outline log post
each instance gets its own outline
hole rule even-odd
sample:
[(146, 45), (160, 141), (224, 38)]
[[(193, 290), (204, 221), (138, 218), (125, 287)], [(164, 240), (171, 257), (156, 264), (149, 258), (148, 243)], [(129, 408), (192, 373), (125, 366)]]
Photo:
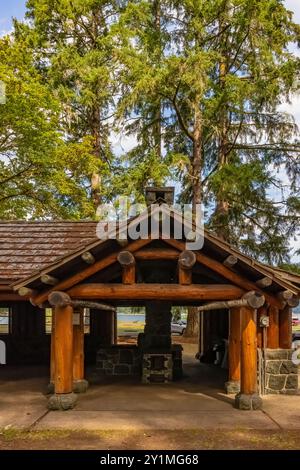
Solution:
[(226, 391), (228, 394), (237, 393), (240, 391), (240, 368), (241, 346), (241, 327), (240, 308), (237, 307), (230, 309), (229, 320), (229, 335), (228, 354), (229, 376), (228, 381), (225, 385)]
[(66, 410), (74, 407), (76, 400), (76, 396), (73, 392), (73, 307), (69, 305), (61, 307), (59, 306), (55, 307), (55, 339), (54, 343), (55, 355), (55, 372), (54, 376), (55, 388), (55, 394), (50, 397), (48, 404), (49, 409), (54, 410)]
[(184, 250), (180, 255), (178, 261), (178, 272), (179, 284), (184, 285), (188, 285), (192, 284), (192, 269), (196, 262), (196, 256), (194, 252), (189, 250)]
[(123, 251), (119, 253), (117, 258), (119, 263), (122, 267), (122, 283), (128, 285), (133, 284), (135, 283), (136, 273), (135, 259), (133, 254), (131, 252), (127, 251)]
[(76, 393), (85, 393), (88, 387), (88, 382), (84, 378), (84, 308), (79, 308), (74, 310), (73, 319), (73, 391)]
[(292, 345), (292, 312), (290, 307), (286, 306), (284, 309), (279, 312), (279, 347), (283, 349), (291, 349)]
[(256, 324), (256, 310), (249, 307), (243, 307), (240, 309), (241, 321), (241, 389), (240, 393), (236, 395), (235, 401), (236, 407), (242, 410), (255, 410), (261, 408), (263, 402), (257, 392), (257, 347)]
[(55, 314), (54, 309), (52, 309), (51, 328), (51, 333), (50, 354), (50, 381), (48, 385), (48, 393), (54, 393), (55, 372)]
[(114, 343), (112, 344), (118, 344), (118, 323), (117, 316), (117, 312), (116, 310), (113, 314), (114, 330)]
[(277, 307), (271, 306), (269, 308), (269, 325), (267, 333), (267, 347), (271, 349), (275, 349), (279, 348), (279, 310)]

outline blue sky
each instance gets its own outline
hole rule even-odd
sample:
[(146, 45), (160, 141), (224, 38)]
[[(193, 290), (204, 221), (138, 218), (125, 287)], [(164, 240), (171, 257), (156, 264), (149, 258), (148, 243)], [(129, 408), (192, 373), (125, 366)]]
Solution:
[(10, 30), (11, 28), (11, 20), (13, 16), (19, 19), (23, 19), (25, 12), (25, 6), (26, 0), (0, 0), (0, 35)]
[[(14, 17), (21, 19), (24, 17), (26, 0), (0, 0), (0, 32), (2, 33), (8, 31), (11, 27), (11, 18)], [(289, 9), (294, 12), (296, 21), (300, 22), (300, 0), (286, 0), (286, 4)]]

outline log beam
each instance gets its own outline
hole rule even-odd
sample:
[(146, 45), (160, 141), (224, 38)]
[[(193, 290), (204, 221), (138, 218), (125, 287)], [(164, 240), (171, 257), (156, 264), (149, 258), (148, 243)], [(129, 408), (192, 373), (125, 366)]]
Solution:
[(279, 312), (279, 347), (283, 349), (291, 349), (292, 345), (292, 312), (290, 307), (286, 306), (284, 309)]
[(237, 264), (238, 260), (234, 255), (230, 255), (223, 261), (223, 265), (229, 268), (231, 268)]
[(47, 274), (43, 274), (42, 276), (41, 274), (41, 282), (47, 285), (54, 286), (58, 284), (59, 282), (60, 281), (56, 278)]
[(243, 290), (235, 286), (228, 284), (194, 284), (187, 286), (183, 286), (175, 284), (146, 284), (141, 283), (133, 285), (113, 284), (84, 284), (75, 286), (68, 291), (69, 296), (77, 299), (88, 299), (90, 298), (116, 301), (117, 300), (163, 300), (191, 302), (195, 303), (205, 300), (209, 300), (238, 299), (244, 294)]
[(211, 304), (204, 305), (199, 308), (199, 311), (208, 311), (212, 310), (225, 309), (243, 307), (251, 307), (257, 309), (264, 305), (265, 299), (263, 295), (259, 293), (251, 291), (251, 292), (244, 294), (241, 299), (217, 302), (209, 303)]
[(263, 277), (263, 278), (257, 281), (256, 280), (256, 285), (261, 288), (271, 287), (269, 286), (271, 286), (273, 281), (272, 280), (270, 277)]
[(22, 297), (33, 297), (36, 293), (36, 291), (32, 289), (26, 287), (22, 287), (18, 289), (18, 295)]
[(81, 393), (86, 392), (88, 386), (88, 382), (84, 378), (84, 308), (75, 308), (73, 316), (73, 391), (76, 393)]
[(48, 300), (49, 300), (50, 305), (55, 306), (53, 307), (59, 306), (63, 306), (70, 305), (76, 308), (86, 308), (95, 309), (114, 312), (116, 310), (115, 307), (97, 302), (90, 301), (74, 300), (66, 293), (58, 291), (53, 291), (49, 296)]
[(144, 260), (148, 261), (149, 260), (178, 260), (180, 253), (179, 251), (171, 249), (163, 249), (160, 248), (156, 249), (148, 249), (140, 250), (135, 253), (135, 256), (136, 260)]

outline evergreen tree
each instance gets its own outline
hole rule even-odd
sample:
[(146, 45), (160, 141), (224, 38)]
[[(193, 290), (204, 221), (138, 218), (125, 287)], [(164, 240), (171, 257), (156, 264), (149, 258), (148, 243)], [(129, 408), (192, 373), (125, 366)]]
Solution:
[(52, 217), (57, 218), (79, 218), (92, 212), (87, 187), (87, 175), (96, 165), (90, 155), (91, 144), (88, 139), (83, 139), (81, 143), (66, 143), (62, 137), (60, 122), (60, 104), (44, 81), (43, 77), (36, 66), (34, 52), (23, 37), (16, 38), (12, 35), (0, 39), (0, 80), (5, 86), (5, 99), (0, 106), (0, 218), (7, 219)]
[(62, 120), (68, 141), (77, 143), (81, 143), (87, 136), (91, 138), (93, 147), (92, 151), (98, 162), (98, 167), (90, 176), (91, 197), (95, 208), (110, 194), (110, 186), (111, 168), (113, 164), (113, 157), (109, 140), (111, 116), (114, 112), (114, 101), (117, 88), (113, 44), (110, 34), (111, 26), (115, 23), (120, 2), (113, 2), (105, 0), (29, 0), (27, 4), (28, 10), (27, 16), (30, 20), (39, 54), (40, 65), (43, 69), (46, 79), (61, 101), (63, 108)]

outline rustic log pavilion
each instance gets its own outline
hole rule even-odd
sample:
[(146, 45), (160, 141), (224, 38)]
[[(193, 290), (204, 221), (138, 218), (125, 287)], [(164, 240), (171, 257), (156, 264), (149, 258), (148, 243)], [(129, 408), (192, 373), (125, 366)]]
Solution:
[[(119, 226), (116, 237), (100, 240), (96, 235), (96, 222), (64, 222), (56, 221), (34, 222), (0, 222), (0, 311), (7, 315), (7, 331), (0, 330), (0, 339), (6, 343), (7, 364), (17, 365), (50, 363), (49, 409), (68, 409), (73, 407), (78, 393), (86, 391), (88, 383), (85, 377), (85, 364), (96, 364), (95, 373), (107, 375), (139, 375), (144, 383), (161, 383), (180, 378), (182, 372), (181, 347), (171, 343), (171, 309), (173, 305), (198, 307), (200, 328), (199, 341), (199, 356), (201, 361), (210, 362), (215, 338), (228, 340), (228, 373), (227, 392), (236, 394), (235, 405), (241, 409), (259, 409), (262, 403), (261, 395), (268, 393), (300, 393), (299, 369), (291, 362), (292, 348), (292, 319), (291, 308), (297, 306), (300, 293), (300, 276), (267, 266), (242, 254), (208, 231), (204, 231), (204, 244), (200, 250), (190, 250), (186, 248), (187, 237), (183, 234), (180, 239), (174, 236), (175, 225), (182, 222), (175, 211), (170, 211), (165, 205), (173, 203), (174, 188), (147, 188), (147, 201), (159, 207), (160, 222), (166, 212), (171, 215), (172, 225), (169, 236), (165, 236), (161, 221), (157, 238), (132, 239), (124, 236), (124, 229), (130, 224), (138, 228), (140, 224), (151, 221), (151, 206), (142, 214)], [(139, 335), (138, 345), (117, 345), (116, 310), (118, 306), (146, 306), (146, 321), (144, 333)], [(89, 334), (85, 334), (84, 312), (89, 308)], [(46, 316), (53, 311), (51, 333), (47, 331)]]

